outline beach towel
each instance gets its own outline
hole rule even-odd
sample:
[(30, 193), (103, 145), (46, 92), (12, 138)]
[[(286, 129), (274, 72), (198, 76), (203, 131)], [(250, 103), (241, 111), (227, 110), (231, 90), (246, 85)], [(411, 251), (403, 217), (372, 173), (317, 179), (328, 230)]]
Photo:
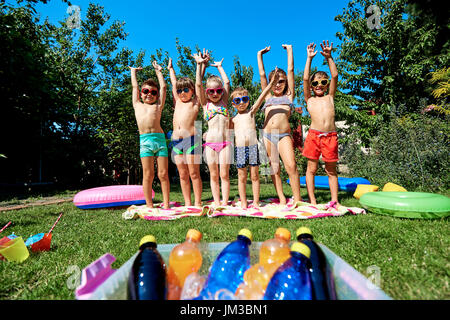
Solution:
[(340, 206), (338, 209), (335, 202), (330, 202), (326, 204), (322, 204), (312, 205), (306, 202), (301, 202), (293, 203), (292, 199), (285, 205), (280, 205), (278, 198), (270, 198), (260, 201), (260, 208), (253, 207), (252, 201), (248, 201), (248, 209), (242, 209), (239, 201), (232, 201), (226, 206), (213, 207), (211, 200), (201, 208), (190, 206), (182, 206), (177, 202), (170, 202), (170, 209), (162, 209), (162, 205), (158, 204), (153, 208), (148, 208), (144, 205), (133, 205), (126, 210), (123, 214), (123, 219), (135, 219), (139, 218), (147, 220), (172, 220), (187, 217), (195, 217), (206, 216), (211, 218), (221, 216), (253, 217), (257, 218), (274, 219), (305, 219), (342, 216), (346, 214), (365, 214), (366, 210), (356, 207), (350, 207)]

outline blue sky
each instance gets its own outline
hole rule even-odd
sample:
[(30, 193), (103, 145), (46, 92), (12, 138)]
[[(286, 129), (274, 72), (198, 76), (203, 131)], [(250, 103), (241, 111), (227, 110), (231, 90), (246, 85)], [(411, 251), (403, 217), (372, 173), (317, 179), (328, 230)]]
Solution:
[[(319, 43), (327, 39), (337, 45), (336, 32), (342, 31), (341, 24), (333, 19), (347, 6), (348, 0), (300, 1), (296, 0), (284, 1), (265, 0), (259, 1), (234, 0), (213, 2), (199, 1), (155, 1), (131, 0), (127, 1), (111, 0), (106, 1), (72, 0), (72, 5), (78, 5), (81, 9), (81, 20), (85, 17), (86, 11), (90, 2), (102, 5), (111, 16), (111, 20), (118, 20), (126, 22), (125, 29), (129, 34), (127, 40), (122, 42), (122, 46), (130, 47), (136, 55), (143, 48), (147, 57), (157, 49), (162, 48), (170, 53), (173, 59), (177, 59), (175, 40), (177, 36), (181, 43), (192, 48), (198, 45), (214, 51), (214, 58), (219, 59), (224, 58), (223, 67), (228, 74), (232, 73), (234, 56), (239, 56), (242, 65), (253, 67), (255, 74), (254, 80), (259, 81), (257, 69), (257, 51), (270, 44), (272, 50), (264, 56), (265, 67), (268, 72), (277, 66), (286, 69), (287, 65), (286, 53), (281, 44), (293, 44), (295, 71), (303, 70), (306, 57), (306, 46), (311, 42), (315, 42), (320, 53)], [(59, 0), (52, 0), (45, 4), (38, 4), (36, 8), (42, 19), (48, 17), (51, 22), (64, 21), (70, 16), (66, 12), (68, 5)], [(322, 56), (318, 53), (312, 64), (328, 72), (328, 67), (322, 66)], [(215, 73), (215, 68), (209, 68), (208, 72)], [(147, 58), (146, 63), (150, 63)]]

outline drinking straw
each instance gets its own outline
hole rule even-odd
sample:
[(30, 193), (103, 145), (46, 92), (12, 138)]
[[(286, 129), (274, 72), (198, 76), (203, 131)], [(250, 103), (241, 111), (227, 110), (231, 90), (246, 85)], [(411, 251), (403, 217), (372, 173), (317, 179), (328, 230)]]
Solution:
[(0, 231), (0, 233), (4, 231), (12, 222), (10, 220)]
[(60, 219), (63, 213), (61, 212), (59, 216), (53, 225), (48, 233), (49, 234), (51, 233), (53, 229), (56, 225)]

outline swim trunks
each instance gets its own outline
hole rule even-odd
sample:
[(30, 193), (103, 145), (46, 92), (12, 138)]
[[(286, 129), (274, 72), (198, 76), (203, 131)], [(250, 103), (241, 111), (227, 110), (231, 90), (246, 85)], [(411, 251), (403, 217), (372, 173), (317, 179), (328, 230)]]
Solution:
[(173, 155), (181, 155), (185, 154), (187, 155), (191, 155), (195, 154), (200, 155), (202, 154), (201, 145), (200, 140), (201, 142), (201, 138), (194, 135), (189, 137), (178, 139), (173, 139), (172, 142), (173, 145), (172, 152)]
[(239, 147), (235, 147), (235, 151), (236, 167), (239, 168), (244, 168), (250, 165), (251, 166), (259, 166), (260, 164), (258, 145), (256, 143), (255, 145)]
[(304, 147), (302, 155), (309, 159), (314, 160), (319, 160), (321, 153), (322, 155), (322, 160), (325, 162), (338, 162), (338, 146), (337, 131), (324, 132), (312, 129), (309, 129), (307, 136), (305, 140)]
[(279, 134), (275, 133), (267, 133), (263, 131), (263, 137), (267, 138), (270, 141), (274, 144), (277, 145), (280, 140), (286, 136), (290, 136), (290, 133), (283, 133)]
[(166, 142), (165, 133), (147, 133), (140, 135), (140, 157), (159, 156), (164, 157), (168, 157), (168, 150)]

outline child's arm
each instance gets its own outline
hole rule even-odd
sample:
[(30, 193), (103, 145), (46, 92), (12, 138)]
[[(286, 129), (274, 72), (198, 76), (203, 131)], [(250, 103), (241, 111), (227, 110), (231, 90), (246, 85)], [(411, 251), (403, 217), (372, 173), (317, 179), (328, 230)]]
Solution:
[(257, 100), (253, 105), (250, 110), (250, 113), (252, 116), (257, 112), (264, 101), (266, 96), (271, 90), (274, 85), (278, 82), (279, 78), (278, 68), (275, 68), (275, 73), (270, 82), (263, 91), (260, 95)]
[(294, 69), (294, 65), (293, 50), (292, 45), (283, 44), (282, 47), (287, 50), (288, 59), (287, 82), (290, 93), (291, 100), (293, 101), (295, 97), (295, 84)]
[(326, 59), (329, 66), (331, 75), (331, 79), (328, 94), (334, 98), (336, 92), (338, 79), (338, 73), (337, 68), (334, 61), (331, 56), (332, 48), (333, 44), (332, 42), (330, 46), (329, 43), (327, 39), (326, 44), (324, 40), (322, 45), (321, 43), (322, 50), (321, 53), (325, 58)]
[(260, 81), (262, 90), (264, 90), (267, 86), (268, 84), (264, 67), (263, 59), (262, 55), (270, 51), (270, 46), (269, 46), (257, 52), (259, 53), (257, 55), (259, 73), (260, 75)]
[(152, 64), (155, 70), (159, 83), (160, 88), (160, 92), (159, 94), (160, 98), (159, 103), (161, 110), (164, 108), (166, 96), (166, 83), (164, 77), (162, 73), (162, 67), (158, 65), (156, 61), (152, 61), (154, 62)]
[(307, 46), (307, 58), (303, 75), (303, 82), (304, 98), (306, 103), (311, 96), (311, 95), (310, 72), (312, 60), (317, 53), (315, 50), (316, 44), (312, 43)]
[(222, 59), (222, 60), (218, 62), (215, 62), (210, 66), (217, 67), (220, 74), (221, 75), (224, 86), (224, 93), (222, 97), (222, 99), (226, 105), (228, 103), (228, 99), (230, 92), (230, 82), (228, 77), (222, 66), (222, 63), (224, 59)]
[(202, 106), (206, 105), (206, 97), (205, 93), (203, 89), (202, 80), (202, 65), (204, 61), (200, 55), (198, 54), (194, 54), (193, 56), (197, 64), (196, 73), (196, 80), (195, 85), (196, 95), (198, 98), (201, 105)]
[(178, 95), (176, 89), (176, 84), (177, 80), (175, 72), (173, 66), (172, 60), (173, 59), (169, 58), (168, 66), (172, 88), (172, 92), (174, 101), (178, 100)]
[(139, 86), (137, 80), (136, 72), (139, 70), (142, 70), (142, 67), (134, 68), (129, 66), (131, 73), (132, 93), (132, 102), (134, 107), (136, 105), (134, 104), (140, 103), (140, 97)]

